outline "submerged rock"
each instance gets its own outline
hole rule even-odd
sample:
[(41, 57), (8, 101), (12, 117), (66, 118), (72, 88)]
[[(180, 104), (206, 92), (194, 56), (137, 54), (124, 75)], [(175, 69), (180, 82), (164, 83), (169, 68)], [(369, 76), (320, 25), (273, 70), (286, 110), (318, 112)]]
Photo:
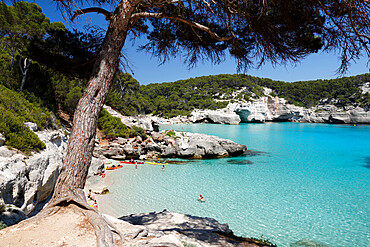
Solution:
[(309, 239), (304, 239), (300, 240), (294, 243), (290, 244), (291, 247), (330, 247), (330, 246), (317, 242), (314, 241)]
[(226, 162), (233, 164), (238, 164), (242, 165), (247, 164), (253, 164), (253, 162), (249, 160), (229, 160)]
[(244, 153), (244, 155), (249, 156), (255, 156), (259, 155), (266, 154), (266, 152), (251, 150), (246, 150)]

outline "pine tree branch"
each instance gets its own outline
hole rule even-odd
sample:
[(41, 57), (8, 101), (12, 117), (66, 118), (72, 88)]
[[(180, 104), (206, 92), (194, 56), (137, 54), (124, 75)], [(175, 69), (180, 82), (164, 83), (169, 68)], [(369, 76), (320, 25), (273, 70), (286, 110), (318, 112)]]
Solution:
[(111, 17), (112, 13), (104, 9), (97, 7), (93, 7), (91, 8), (81, 9), (74, 12), (73, 16), (71, 17), (71, 21), (72, 21), (77, 17), (80, 15), (88, 13), (96, 13), (103, 14), (106, 18), (108, 21)]
[(232, 39), (233, 37), (232, 36), (226, 37), (221, 37), (216, 33), (214, 32), (208, 27), (193, 21), (188, 20), (178, 16), (168, 14), (158, 13), (154, 13), (142, 12), (140, 13), (136, 13), (132, 15), (132, 19), (139, 18), (155, 18), (160, 19), (164, 18), (173, 19), (186, 24), (190, 26), (203, 31), (211, 35), (211, 37), (219, 41), (227, 41)]

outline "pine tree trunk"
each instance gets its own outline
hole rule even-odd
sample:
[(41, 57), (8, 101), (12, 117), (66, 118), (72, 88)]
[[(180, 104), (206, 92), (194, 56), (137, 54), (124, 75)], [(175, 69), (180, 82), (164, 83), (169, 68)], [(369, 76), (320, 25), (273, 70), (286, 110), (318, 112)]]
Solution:
[(23, 91), (27, 76), (28, 71), (30, 66), (32, 62), (32, 60), (26, 61), (28, 60), (27, 57), (24, 61), (24, 65), (22, 65), (22, 56), (21, 54), (19, 63), (21, 72), (23, 76), (22, 79), (20, 88), (20, 92), (22, 92)]
[(120, 54), (126, 38), (130, 17), (135, 8), (134, 1), (121, 1), (114, 12), (100, 52), (95, 63), (94, 68), (87, 87), (84, 92), (79, 102), (75, 111), (72, 130), (70, 136), (67, 152), (62, 169), (57, 181), (53, 196), (49, 204), (51, 207), (59, 204), (65, 202), (73, 201), (79, 203), (85, 204), (86, 200), (84, 196), (83, 191), (89, 167), (91, 163), (92, 155), (94, 147), (97, 123), (101, 109), (106, 99), (119, 64)]

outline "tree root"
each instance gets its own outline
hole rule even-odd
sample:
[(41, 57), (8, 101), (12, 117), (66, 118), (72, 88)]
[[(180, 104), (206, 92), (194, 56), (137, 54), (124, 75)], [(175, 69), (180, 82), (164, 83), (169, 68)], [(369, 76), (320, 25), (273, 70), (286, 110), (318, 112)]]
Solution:
[(94, 228), (98, 247), (111, 247), (118, 246), (114, 242), (113, 233), (117, 234), (120, 239), (120, 245), (122, 245), (124, 238), (123, 234), (107, 219), (96, 209), (88, 205), (83, 190), (78, 189), (63, 198), (57, 199), (52, 200), (50, 204), (46, 207), (38, 214), (30, 219), (30, 221), (37, 221), (41, 218), (50, 216), (55, 214), (63, 208), (69, 207), (73, 209), (76, 213), (80, 214), (86, 217), (88, 221)]

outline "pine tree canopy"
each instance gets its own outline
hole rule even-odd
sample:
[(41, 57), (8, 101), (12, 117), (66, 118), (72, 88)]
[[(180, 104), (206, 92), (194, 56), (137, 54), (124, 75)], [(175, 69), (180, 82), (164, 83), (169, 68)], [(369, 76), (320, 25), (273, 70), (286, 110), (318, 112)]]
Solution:
[[(230, 55), (238, 61), (238, 68), (242, 70), (256, 63), (261, 64), (268, 60), (273, 63), (297, 62), (306, 55), (321, 50), (334, 50), (339, 54), (342, 62), (340, 70), (345, 71), (351, 61), (355, 60), (362, 56), (370, 56), (369, 44), (370, 40), (370, 2), (366, 0), (311, 0), (305, 1), (289, 0), (174, 0), (137, 0), (130, 3), (135, 6), (129, 28), (131, 36), (135, 38), (144, 35), (149, 42), (140, 48), (159, 58), (161, 62), (165, 62), (172, 57), (180, 54), (186, 57), (185, 61), (190, 67), (200, 60), (205, 60), (219, 63)], [(82, 14), (93, 12), (104, 14), (109, 21), (119, 14), (119, 6), (124, 5), (126, 1), (110, 0), (65, 0), (54, 0), (59, 8), (63, 8), (73, 19)], [(114, 9), (111, 12), (105, 9)]]

